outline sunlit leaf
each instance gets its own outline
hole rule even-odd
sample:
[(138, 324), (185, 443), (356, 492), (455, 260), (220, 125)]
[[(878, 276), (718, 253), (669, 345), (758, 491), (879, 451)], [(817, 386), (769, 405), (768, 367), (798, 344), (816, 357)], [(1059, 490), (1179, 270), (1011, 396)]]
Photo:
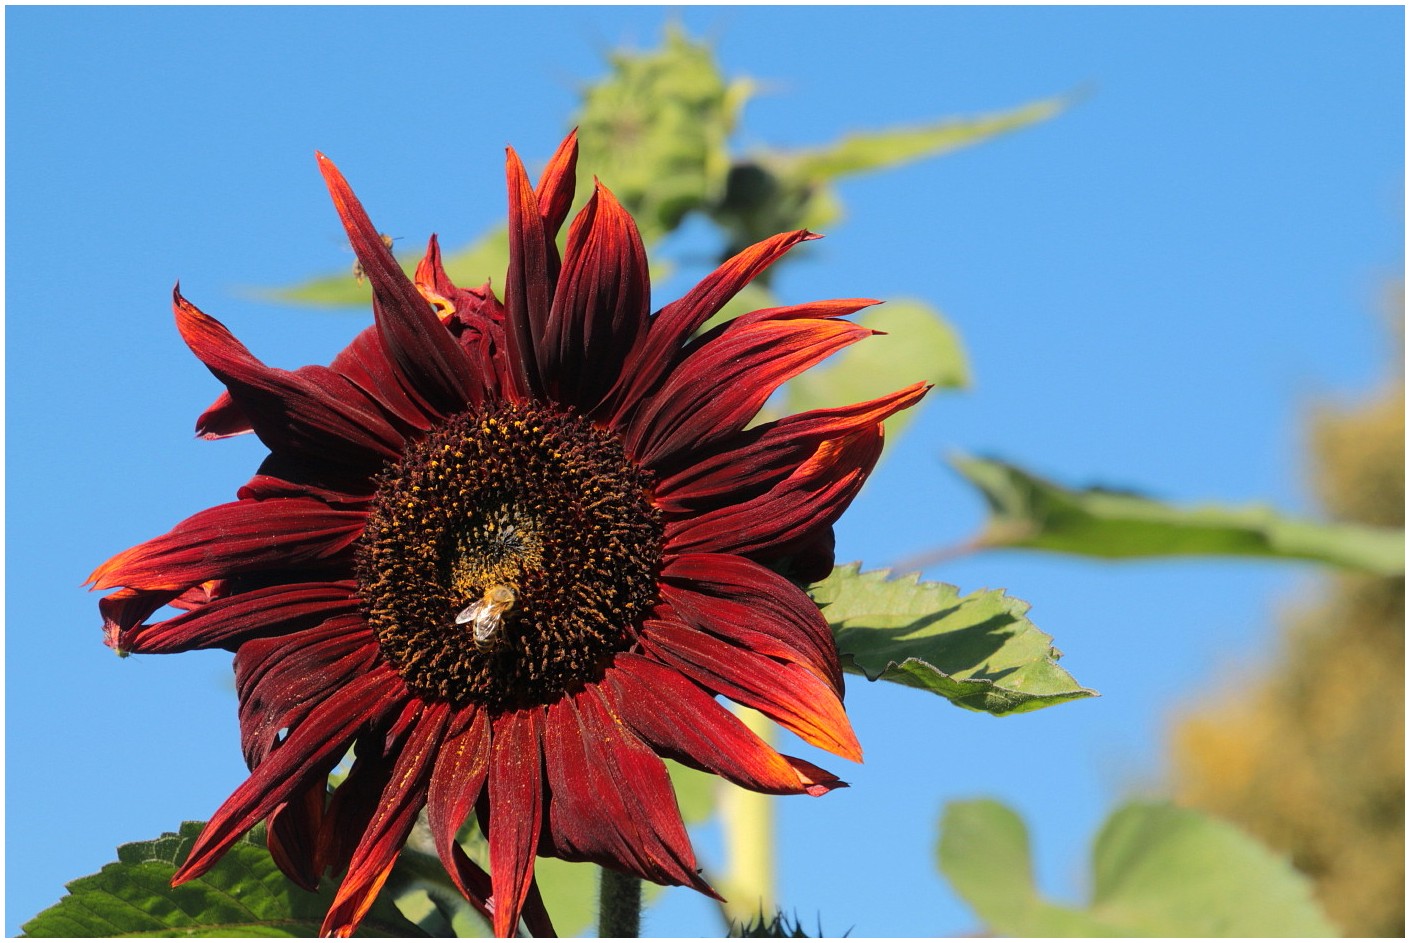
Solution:
[(580, 180), (599, 176), (634, 217), (647, 245), (679, 226), (686, 213), (716, 201), (723, 191), (730, 163), (727, 142), (751, 86), (746, 81), (726, 82), (709, 47), (688, 38), (679, 28), (671, 27), (661, 48), (650, 52), (616, 52), (609, 56), (609, 75), (586, 88), (577, 121), (581, 145)]
[[(178, 863), (184, 860), (204, 824), (186, 821), (177, 833), (167, 833), (155, 840), (119, 846), (117, 862), (105, 865), (99, 873), (69, 882), (67, 896), (23, 925), (22, 930), (27, 936), (149, 936), (218, 937), (249, 936), (284, 937), (316, 936), (333, 898), (334, 890), (326, 885), (317, 893), (307, 892), (290, 883), (278, 869), (264, 846), (262, 828), (239, 841), (204, 875), (174, 888), (169, 885)], [(357, 931), (360, 936), (402, 937), (427, 935), (401, 914), (388, 899), (378, 899)]]
[(982, 547), (1028, 548), (1110, 558), (1203, 555), (1222, 555), (1300, 559), (1387, 575), (1404, 573), (1404, 533), (1400, 530), (1345, 523), (1322, 523), (1286, 517), (1264, 506), (1235, 507), (1214, 505), (1177, 507), (1135, 494), (1095, 488), (1072, 490), (1001, 461), (960, 456), (951, 460), (956, 469), (983, 492), (991, 516), (976, 543)]
[(1026, 617), (1028, 604), (998, 591), (979, 591), (961, 597), (958, 589), (945, 583), (921, 582), (915, 574), (893, 580), (887, 571), (860, 572), (858, 563), (836, 568), (828, 578), (807, 588), (833, 629), (845, 670), (866, 676), (869, 680), (889, 680), (937, 693), (964, 708), (999, 715), (1026, 712), (1096, 694), (1080, 685), (1056, 663), (1061, 653), (1052, 647), (1052, 638), (1035, 627)]
[(1104, 825), (1093, 848), (1091, 904), (1080, 908), (1055, 904), (1041, 897), (1034, 884), (1027, 829), (1016, 813), (992, 799), (949, 803), (942, 818), (938, 853), (939, 867), (955, 889), (993, 932), (1007, 936), (1038, 937), (1152, 936), (1165, 937), (1321, 937), (1338, 935), (1313, 899), (1310, 882), (1284, 860), (1232, 826), (1202, 814), (1158, 802), (1132, 802), (1114, 813)]

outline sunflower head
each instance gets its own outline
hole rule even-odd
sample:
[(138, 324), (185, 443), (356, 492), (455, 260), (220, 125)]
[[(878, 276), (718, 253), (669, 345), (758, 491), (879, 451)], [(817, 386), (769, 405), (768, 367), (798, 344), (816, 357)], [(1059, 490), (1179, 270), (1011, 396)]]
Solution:
[[(206, 439), (253, 432), (270, 454), (235, 500), (194, 514), (165, 534), (118, 554), (94, 571), (108, 644), (120, 652), (234, 651), (242, 746), (252, 774), (213, 815), (175, 881), (203, 874), (243, 832), (265, 819), (274, 861), (304, 887), (342, 875), (323, 932), (351, 933), (379, 891), (422, 809), (448, 874), (500, 934), (553, 931), (532, 877), (536, 854), (588, 862), (714, 895), (700, 876), (661, 758), (670, 758), (760, 792), (822, 794), (844, 783), (809, 762), (777, 753), (719, 703), (718, 696), (757, 709), (816, 746), (855, 761), (861, 753), (842, 706), (843, 681), (830, 629), (799, 584), (825, 576), (833, 562), (832, 528), (881, 453), (883, 419), (923, 396), (923, 383), (874, 400), (750, 425), (777, 386), (871, 332), (843, 318), (874, 301), (847, 299), (757, 310), (702, 333), (703, 326), (758, 273), (813, 233), (790, 231), (743, 250), (680, 299), (652, 312), (644, 248), (631, 217), (600, 183), (558, 244), (574, 196), (577, 138), (567, 137), (534, 187), (512, 149), (507, 155), (511, 258), (502, 299), (488, 287), (460, 288), (446, 276), (434, 236), (413, 278), (406, 276), (342, 176), (322, 154), (318, 161), (372, 291), (374, 322), (328, 365), (285, 371), (264, 365), (223, 327), (176, 292), (174, 310), (183, 339), (227, 389), (196, 422)], [(472, 862), (455, 838), (473, 811), (488, 840), (488, 860)], [(357, 758), (334, 788), (328, 776), (349, 751)], [(179, 614), (150, 621), (167, 604)]]

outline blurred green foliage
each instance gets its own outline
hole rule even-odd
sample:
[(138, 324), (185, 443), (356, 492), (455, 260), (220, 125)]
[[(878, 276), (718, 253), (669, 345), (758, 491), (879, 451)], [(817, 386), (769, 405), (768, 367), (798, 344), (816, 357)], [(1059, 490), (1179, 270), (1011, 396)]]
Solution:
[[(1298, 869), (1312, 877), (1327, 912), (1350, 936), (1404, 937), (1405, 930), (1405, 727), (1405, 615), (1403, 574), (1369, 575), (1347, 573), (1325, 579), (1320, 600), (1303, 600), (1282, 622), (1280, 651), (1271, 661), (1185, 714), (1173, 730), (1174, 783), (1180, 799), (1231, 820), (1289, 856)], [(1310, 417), (1313, 479), (1325, 508), (1340, 520), (1375, 527), (1403, 527), (1405, 500), (1403, 365), (1377, 396), (1357, 406), (1317, 408)], [(1396, 320), (1403, 324), (1403, 295), (1396, 291), (1392, 303)]]
[(1320, 937), (1337, 935), (1314, 901), (1307, 881), (1280, 858), (1231, 826), (1196, 812), (1157, 802), (1132, 802), (1117, 810), (1102, 827), (1092, 849), (1091, 901), (1081, 908), (1055, 903), (1043, 897), (1035, 887), (1027, 829), (1016, 812), (991, 799), (949, 803), (943, 813), (937, 850), (940, 869), (989, 930), (1000, 935), (1024, 937), (1188, 937), (1193, 936)]
[(1185, 508), (1169, 505), (1137, 494), (1100, 488), (1072, 489), (1044, 479), (1014, 465), (996, 460), (957, 456), (950, 463), (984, 495), (991, 515), (975, 545), (984, 548), (1024, 548), (1116, 559), (1162, 556), (1221, 555), (1299, 559), (1384, 575), (1404, 573), (1404, 529), (1349, 522), (1324, 523), (1287, 517), (1266, 506), (1238, 507), (1211, 505)]

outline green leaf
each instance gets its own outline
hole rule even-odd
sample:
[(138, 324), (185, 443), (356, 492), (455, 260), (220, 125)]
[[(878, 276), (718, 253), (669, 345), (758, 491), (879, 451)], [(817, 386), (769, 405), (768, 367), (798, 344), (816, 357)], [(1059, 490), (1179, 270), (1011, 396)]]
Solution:
[(678, 227), (686, 214), (717, 200), (724, 189), (729, 167), (728, 140), (751, 86), (746, 82), (725, 82), (709, 46), (688, 39), (679, 28), (670, 27), (661, 48), (651, 52), (617, 52), (609, 56), (610, 74), (586, 89), (577, 121), (581, 151), (579, 180), (599, 176), (633, 216), (647, 245)]
[(1073, 102), (1072, 96), (1035, 102), (1012, 110), (970, 118), (949, 118), (921, 125), (847, 134), (835, 143), (817, 148), (791, 151), (765, 150), (738, 161), (731, 167), (722, 199), (710, 211), (714, 220), (731, 233), (730, 253), (777, 232), (802, 228), (823, 229), (842, 216), (842, 205), (830, 184), (840, 177), (883, 169), (957, 150), (1052, 117)]
[(992, 931), (1003, 935), (1037, 937), (1111, 936), (1334, 936), (1338, 934), (1313, 899), (1310, 882), (1286, 861), (1232, 826), (1202, 814), (1159, 802), (1131, 802), (1109, 817), (1094, 845), (1092, 900), (1084, 909), (1055, 904), (1043, 899), (1034, 886), (1027, 831), (1021, 819), (1012, 810), (990, 799), (947, 804), (941, 824), (938, 858), (941, 871)]
[[(852, 319), (858, 324), (885, 333), (865, 339), (843, 350), (825, 363), (789, 381), (784, 388), (784, 403), (787, 414), (866, 401), (919, 381), (927, 381), (944, 390), (967, 387), (969, 376), (966, 358), (957, 334), (938, 312), (919, 300), (899, 300), (864, 310)], [(918, 407), (902, 411), (886, 421), (888, 444), (892, 444), (913, 419)]]
[[(104, 866), (99, 873), (69, 882), (67, 895), (21, 927), (27, 936), (149, 936), (218, 937), (251, 936), (284, 937), (316, 936), (335, 893), (327, 885), (318, 893), (306, 892), (285, 879), (264, 847), (263, 829), (258, 829), (235, 844), (207, 874), (174, 888), (169, 885), (178, 863), (184, 860), (204, 824), (186, 821), (177, 833), (165, 833), (158, 839), (124, 845), (118, 849), (118, 861)], [(426, 936), (417, 926), (403, 917), (389, 899), (381, 898), (372, 906), (357, 935), (391, 937)]]
[(1222, 555), (1300, 559), (1387, 575), (1404, 573), (1404, 531), (1345, 523), (1322, 523), (1285, 517), (1264, 506), (1235, 507), (1214, 505), (1178, 508), (1143, 496), (1094, 487), (1081, 490), (1067, 488), (1000, 461), (961, 456), (951, 460), (955, 468), (982, 491), (992, 515), (976, 543), (982, 548), (1027, 548), (1110, 558), (1200, 555)]
[(998, 591), (979, 591), (962, 597), (953, 585), (920, 581), (915, 574), (892, 580), (888, 571), (859, 572), (859, 563), (840, 567), (808, 589), (834, 631), (844, 669), (874, 680), (889, 680), (937, 693), (966, 709), (1001, 715), (1026, 712), (1096, 694), (1081, 686), (1056, 663), (1061, 653), (1051, 646), (1052, 639), (1026, 619), (1028, 604)]
[(794, 174), (813, 181), (820, 181), (897, 166), (907, 162), (939, 156), (1048, 119), (1063, 111), (1072, 101), (1072, 97), (1058, 97), (1031, 103), (1014, 109), (967, 118), (950, 118), (915, 126), (847, 134), (835, 143), (823, 147), (773, 155), (774, 159), (789, 163)]

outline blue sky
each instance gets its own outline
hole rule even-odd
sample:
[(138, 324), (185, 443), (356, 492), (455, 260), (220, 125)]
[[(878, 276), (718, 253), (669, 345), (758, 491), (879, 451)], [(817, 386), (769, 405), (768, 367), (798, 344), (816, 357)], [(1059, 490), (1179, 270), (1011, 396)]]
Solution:
[[(281, 308), (251, 299), (247, 286), (285, 284), (351, 263), (312, 158), (316, 148), (337, 160), (381, 227), (419, 243), (433, 230), (456, 247), (503, 216), (503, 144), (541, 164), (564, 133), (579, 86), (602, 73), (605, 50), (654, 46), (672, 17), (715, 43), (726, 73), (755, 77), (764, 93), (746, 108), (737, 147), (821, 144), (846, 131), (1005, 108), (1088, 85), (1092, 94), (1057, 120), (962, 153), (843, 185), (848, 217), (774, 286), (787, 301), (862, 295), (923, 298), (945, 310), (967, 343), (976, 386), (965, 394), (936, 395), (839, 528), (839, 557), (878, 566), (972, 533), (983, 509), (940, 460), (950, 450), (996, 454), (1066, 481), (1136, 487), (1176, 500), (1264, 501), (1310, 513), (1300, 422), (1308, 403), (1372, 391), (1389, 359), (1377, 301), (1403, 263), (1403, 10), (1380, 8), (411, 8), (7, 8), (7, 348), (6, 931), (58, 898), (64, 881), (99, 869), (115, 847), (209, 815), (243, 778), (228, 654), (117, 659), (101, 645), (96, 600), (78, 585), (99, 561), (234, 493), (260, 459), (257, 442), (197, 443), (192, 422), (219, 388), (179, 341), (168, 310), (172, 282), (273, 364), (327, 362), (368, 316)], [(925, 575), (970, 589), (1002, 587), (1033, 604), (1031, 616), (1066, 653), (1065, 667), (1104, 697), (1002, 721), (960, 711), (916, 692), (853, 681), (847, 698), (868, 762), (840, 771), (853, 789), (781, 802), (781, 902), (811, 926), (863, 936), (954, 935), (977, 927), (931, 865), (936, 821), (944, 801), (990, 794), (1017, 806), (1033, 827), (1040, 882), (1056, 895), (1081, 893), (1087, 843), (1113, 802), (1134, 791), (1159, 792), (1165, 728), (1179, 706), (1247, 678), (1271, 648), (1273, 611), (1316, 585), (1312, 567), (1218, 561), (1116, 565), (997, 552), (938, 565)], [(704, 899), (673, 889), (646, 919), (649, 934), (714, 933)]]

